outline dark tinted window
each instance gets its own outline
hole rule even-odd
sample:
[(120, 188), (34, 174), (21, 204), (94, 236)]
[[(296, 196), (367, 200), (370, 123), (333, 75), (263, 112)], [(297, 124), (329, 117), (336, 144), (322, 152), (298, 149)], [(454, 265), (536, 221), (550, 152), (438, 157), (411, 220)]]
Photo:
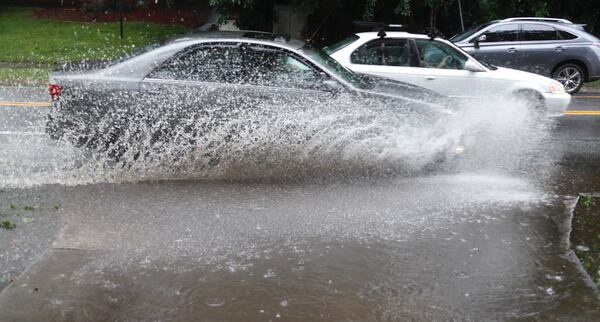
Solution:
[(560, 30), (558, 30), (560, 38), (560, 39), (567, 40), (569, 40), (577, 38), (577, 36), (570, 33), (566, 31), (558, 29)]
[(557, 40), (557, 32), (555, 28), (550, 26), (538, 24), (524, 24), (521, 33), (521, 37), (523, 41), (536, 41), (553, 40)]
[(180, 55), (177, 55), (168, 60), (160, 67), (149, 75), (150, 78), (165, 79), (172, 79), (188, 81), (214, 82), (229, 83), (238, 83), (243, 81), (243, 56), (241, 44), (223, 44), (212, 46), (204, 46), (190, 50)]
[(410, 66), (411, 55), (407, 40), (405, 39), (378, 39), (369, 42), (360, 47), (351, 54), (351, 62), (355, 64), (377, 65), (400, 66)]
[(503, 25), (491, 28), (482, 35), (485, 35), (485, 39), (480, 42), (507, 42), (516, 41), (519, 29), (518, 24), (509, 24), (507, 25)]
[(458, 42), (463, 40), (467, 38), (485, 28), (492, 24), (492, 22), (488, 22), (477, 26), (472, 27), (462, 32), (457, 34), (451, 38), (450, 37), (450, 41), (454, 42)]
[(251, 84), (258, 85), (297, 88), (314, 88), (318, 86), (321, 76), (310, 64), (300, 57), (284, 50), (265, 46), (254, 45), (245, 49), (245, 59), (244, 63), (245, 73), (245, 81)]
[(149, 75), (149, 78), (222, 83), (240, 83), (257, 85), (302, 88), (312, 88), (318, 85), (319, 75), (311, 65), (299, 57), (281, 49), (264, 46), (254, 46), (238, 44), (218, 44), (220, 45), (202, 46), (175, 56), (167, 61), (160, 67)]

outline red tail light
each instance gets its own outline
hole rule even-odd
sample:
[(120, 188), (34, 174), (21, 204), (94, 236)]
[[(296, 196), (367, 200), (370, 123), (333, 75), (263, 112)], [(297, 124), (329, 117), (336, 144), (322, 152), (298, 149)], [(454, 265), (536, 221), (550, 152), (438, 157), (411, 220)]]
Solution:
[(56, 84), (49, 84), (49, 93), (52, 99), (53, 100), (54, 100), (58, 99), (62, 92), (62, 88), (60, 85)]
[(595, 46), (600, 47), (600, 42), (595, 42), (597, 43), (594, 43)]

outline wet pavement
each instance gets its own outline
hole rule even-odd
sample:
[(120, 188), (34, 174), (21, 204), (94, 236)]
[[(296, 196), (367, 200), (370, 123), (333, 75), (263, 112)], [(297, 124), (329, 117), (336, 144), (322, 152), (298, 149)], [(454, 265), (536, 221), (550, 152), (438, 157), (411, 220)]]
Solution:
[[(13, 175), (4, 168), (0, 212), (17, 225), (13, 230), (0, 230), (1, 258), (0, 321), (315, 321), (542, 320), (591, 321), (600, 319), (600, 294), (583, 269), (569, 244), (570, 220), (577, 194), (600, 191), (600, 116), (569, 115), (557, 118), (549, 136), (538, 142), (524, 168), (464, 168), (434, 171), (413, 175), (287, 180), (158, 180), (124, 183), (93, 182), (82, 185), (47, 184), (37, 185), (35, 176), (22, 181), (22, 168), (30, 165), (34, 173), (44, 167), (60, 170), (70, 155), (44, 148), (49, 143), (40, 130), (43, 107), (3, 108), (0, 120), (6, 131), (0, 143), (7, 168), (23, 163)], [(572, 109), (600, 109), (600, 99), (574, 99)], [(39, 159), (60, 160), (43, 164)], [(35, 120), (20, 125), (20, 119)]]

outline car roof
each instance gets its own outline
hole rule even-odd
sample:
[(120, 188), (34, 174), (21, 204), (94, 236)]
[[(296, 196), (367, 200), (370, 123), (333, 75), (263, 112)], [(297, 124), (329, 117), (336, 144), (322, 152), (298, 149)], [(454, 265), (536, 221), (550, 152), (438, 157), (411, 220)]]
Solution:
[(171, 38), (165, 42), (166, 45), (184, 42), (196, 42), (204, 40), (215, 41), (239, 41), (274, 45), (280, 47), (296, 50), (306, 45), (306, 43), (302, 41), (294, 39), (290, 39), (289, 36), (278, 34), (265, 32), (241, 30), (239, 31), (225, 31), (193, 32), (177, 37)]
[[(386, 36), (383, 38), (398, 37), (408, 37), (422, 39), (430, 39), (429, 35), (412, 33), (401, 31), (385, 31)], [(356, 35), (362, 38), (379, 38), (378, 33), (379, 32), (362, 32), (360, 33), (356, 33)], [(441, 40), (440, 36), (435, 38), (440, 38)]]
[(585, 32), (584, 28), (585, 24), (577, 24), (569, 22), (564, 22), (567, 20), (561, 21), (553, 21), (549, 20), (528, 18), (516, 19), (508, 18), (510, 19), (499, 20), (495, 20), (490, 22), (488, 27), (489, 27), (501, 24), (541, 24), (551, 26), (555, 28), (569, 30), (573, 32)]

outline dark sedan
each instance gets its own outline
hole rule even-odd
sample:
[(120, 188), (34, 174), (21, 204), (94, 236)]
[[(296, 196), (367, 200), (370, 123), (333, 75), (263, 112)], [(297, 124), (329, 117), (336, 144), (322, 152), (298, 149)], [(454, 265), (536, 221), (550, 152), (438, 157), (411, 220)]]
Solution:
[[(56, 72), (51, 75), (51, 93), (53, 101), (46, 130), (53, 138), (67, 140), (77, 145), (100, 151), (112, 151), (117, 155), (123, 153), (124, 146), (135, 147), (143, 139), (149, 144), (177, 139), (184, 140), (192, 147), (203, 134), (203, 129), (217, 127), (241, 109), (232, 107), (245, 106), (260, 113), (259, 105), (269, 102), (282, 108), (307, 104), (326, 104), (344, 94), (356, 103), (378, 101), (390, 109), (418, 111), (424, 115), (440, 117), (449, 115), (446, 98), (434, 92), (398, 82), (375, 79), (353, 73), (322, 52), (312, 49), (303, 42), (292, 40), (273, 34), (241, 31), (201, 33), (171, 40), (161, 45), (154, 45), (100, 67), (73, 68), (69, 71)], [(230, 139), (235, 133), (222, 133), (222, 140)], [(184, 129), (175, 133), (172, 129), (176, 127)], [(234, 132), (242, 129), (229, 129)]]

